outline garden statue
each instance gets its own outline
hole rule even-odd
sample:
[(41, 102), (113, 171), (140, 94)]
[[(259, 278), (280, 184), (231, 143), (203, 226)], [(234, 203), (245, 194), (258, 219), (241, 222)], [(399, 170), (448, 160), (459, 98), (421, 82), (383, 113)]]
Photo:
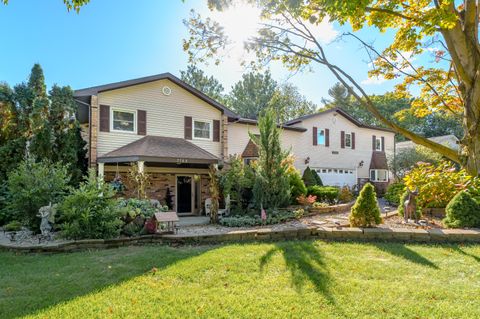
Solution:
[(39, 214), (36, 216), (41, 217), (41, 220), (40, 229), (42, 237), (49, 239), (51, 239), (51, 233), (53, 228), (52, 225), (54, 222), (54, 217), (56, 210), (56, 205), (52, 205), (51, 202), (48, 206), (44, 206), (39, 209)]
[(159, 201), (155, 199), (150, 199), (150, 203), (152, 206), (153, 207), (157, 210), (161, 209), (161, 205)]
[(417, 197), (419, 193), (418, 188), (416, 188), (413, 192), (409, 189), (407, 188), (408, 195), (407, 199), (404, 203), (404, 219), (405, 223), (408, 223), (408, 220), (413, 218), (416, 224), (418, 221), (417, 210), (416, 197)]

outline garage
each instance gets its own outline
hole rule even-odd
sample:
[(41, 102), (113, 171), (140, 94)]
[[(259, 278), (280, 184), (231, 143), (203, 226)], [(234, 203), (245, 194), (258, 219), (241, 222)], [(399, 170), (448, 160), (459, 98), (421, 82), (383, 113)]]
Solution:
[(351, 187), (357, 184), (356, 177), (356, 169), (334, 168), (315, 168), (315, 170), (322, 180), (324, 186), (342, 186), (346, 185)]

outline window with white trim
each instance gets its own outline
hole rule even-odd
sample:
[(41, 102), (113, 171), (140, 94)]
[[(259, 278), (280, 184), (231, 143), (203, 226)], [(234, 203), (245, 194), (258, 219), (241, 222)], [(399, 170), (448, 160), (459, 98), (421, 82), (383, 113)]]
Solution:
[(317, 129), (317, 145), (325, 145), (325, 130), (323, 129)]
[(212, 138), (212, 122), (210, 121), (198, 120), (194, 120), (193, 123), (193, 137), (196, 139), (200, 139), (211, 140)]
[(374, 169), (370, 170), (370, 180), (376, 182), (387, 182), (388, 180), (388, 171), (384, 169)]
[(345, 139), (344, 143), (346, 148), (351, 148), (352, 146), (352, 138), (351, 133), (345, 133)]
[(134, 133), (136, 130), (136, 112), (127, 110), (116, 109), (112, 109), (112, 121), (111, 126), (112, 124), (111, 130), (119, 132), (127, 132)]
[(380, 137), (376, 137), (375, 142), (375, 150), (377, 151), (381, 151), (382, 149), (382, 139)]

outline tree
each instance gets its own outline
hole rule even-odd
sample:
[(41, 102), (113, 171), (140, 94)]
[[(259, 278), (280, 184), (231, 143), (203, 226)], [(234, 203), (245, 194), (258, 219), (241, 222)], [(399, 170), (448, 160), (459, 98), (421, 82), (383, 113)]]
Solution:
[[(63, 0), (64, 3), (68, 11), (74, 10), (78, 13), (79, 12), (81, 7), (89, 3), (91, 1), (89, 0)], [(8, 4), (9, 0), (1, 0), (2, 3), (6, 5)]]
[(257, 119), (260, 113), (268, 107), (277, 89), (277, 82), (273, 80), (269, 71), (264, 72), (266, 73), (260, 73), (252, 72), (243, 74), (242, 79), (235, 84), (227, 98), (228, 100), (228, 105), (237, 113), (243, 117), (251, 119)]
[[(371, 100), (375, 105), (381, 114), (391, 121), (398, 124), (417, 134), (427, 138), (432, 137), (452, 134), (460, 138), (462, 135), (462, 126), (460, 117), (456, 116), (440, 111), (426, 115), (423, 117), (418, 117), (413, 114), (414, 110), (411, 107), (412, 99), (403, 97), (398, 97), (394, 93), (388, 92), (381, 95), (369, 95)], [(334, 107), (338, 107), (344, 110), (363, 123), (369, 125), (383, 127), (387, 127), (376, 118), (358, 102), (354, 98), (347, 95), (347, 89), (337, 82), (329, 91), (329, 95), (333, 98), (330, 100), (324, 100), (327, 108)], [(402, 141), (406, 139), (401, 135), (397, 134), (396, 141)]]
[(438, 163), (442, 160), (442, 156), (438, 153), (434, 152), (429, 149), (422, 146), (417, 146), (412, 148), (407, 148), (398, 150), (395, 155), (388, 158), (388, 166), (393, 173), (397, 179), (401, 179), (414, 167), (416, 163), (421, 162), (426, 162), (434, 164)]
[(280, 136), (281, 129), (277, 126), (275, 114), (274, 110), (268, 108), (258, 120), (259, 136), (250, 133), (250, 139), (258, 146), (259, 157), (256, 162), (255, 171), (255, 180), (253, 188), (254, 200), (257, 208), (274, 209), (280, 207), (284, 207), (289, 204), (290, 198), (290, 189), (289, 180), (287, 172), (288, 168), (288, 152), (281, 149)]
[(87, 169), (85, 142), (81, 136), (79, 123), (75, 118), (76, 105), (73, 96), (73, 92), (70, 87), (61, 87), (54, 85), (47, 95), (43, 71), (40, 65), (36, 64), (33, 67), (27, 83), (22, 83), (15, 86), (13, 90), (6, 84), (0, 85), (0, 111), (2, 128), (0, 138), (0, 154), (2, 161), (0, 168), (0, 177), (6, 178), (6, 174), (17, 166), (26, 156), (30, 156), (39, 161), (47, 159), (53, 162), (61, 162), (66, 166), (71, 179), (72, 185), (77, 185), (81, 180)]
[(304, 96), (300, 94), (297, 87), (289, 83), (284, 83), (277, 88), (270, 101), (269, 106), (275, 110), (277, 115), (277, 123), (284, 123), (289, 120), (305, 115), (314, 113), (317, 109), (317, 107), (314, 103), (310, 101)]
[(227, 104), (242, 117), (253, 119), (257, 119), (263, 110), (270, 108), (274, 109), (276, 113), (276, 119), (277, 123), (283, 123), (287, 121), (313, 112), (317, 109), (316, 105), (304, 96), (300, 94), (297, 87), (289, 83), (278, 84), (271, 76), (268, 70), (264, 73), (252, 72), (243, 75), (241, 80), (236, 83), (227, 97)]
[[(298, 71), (314, 63), (325, 66), (359, 103), (383, 124), (416, 143), (427, 147), (464, 166), (471, 175), (478, 175), (480, 171), (480, 83), (477, 79), (480, 69), (480, 56), (478, 30), (479, 5), (474, 0), (464, 0), (462, 4), (456, 5), (455, 1), (427, 1), (415, 2), (372, 0), (355, 0), (344, 2), (325, 0), (313, 1), (268, 0), (252, 1), (262, 9), (262, 17), (265, 21), (255, 38), (246, 43), (246, 48), (255, 52), (261, 62), (279, 61), (292, 71)], [(416, 116), (424, 116), (440, 110), (462, 118), (463, 130), (462, 148), (460, 153), (445, 146), (429, 140), (393, 122), (381, 114), (361, 85), (347, 72), (329, 60), (323, 46), (314, 35), (313, 28), (327, 17), (341, 24), (349, 23), (354, 31), (373, 26), (382, 31), (393, 29), (393, 41), (381, 52), (354, 33), (344, 35), (365, 46), (372, 58), (373, 68), (369, 76), (391, 79), (399, 78), (403, 81), (396, 86), (396, 94), (400, 97), (412, 98), (409, 90), (412, 86), (420, 88), (420, 94), (413, 98), (412, 107)], [(209, 50), (208, 58), (228, 44), (226, 34), (219, 24), (202, 22), (198, 15), (189, 20), (188, 26), (198, 32), (192, 32), (184, 47), (191, 55), (201, 50)], [(411, 60), (425, 53), (429, 45), (435, 52), (435, 64), (414, 65)], [(210, 9), (222, 10), (231, 4), (233, 0), (209, 0)], [(199, 46), (198, 36), (207, 34), (211, 37), (203, 40), (204, 46)]]
[(200, 69), (194, 65), (188, 65), (187, 70), (185, 71), (180, 71), (182, 80), (213, 99), (222, 103), (224, 103), (224, 88), (220, 82), (212, 76), (207, 76), (204, 71)]
[(349, 217), (351, 227), (371, 227), (381, 223), (380, 211), (376, 197), (376, 195), (373, 184), (366, 183), (360, 192), (358, 197), (356, 201), (351, 210), (350, 216)]

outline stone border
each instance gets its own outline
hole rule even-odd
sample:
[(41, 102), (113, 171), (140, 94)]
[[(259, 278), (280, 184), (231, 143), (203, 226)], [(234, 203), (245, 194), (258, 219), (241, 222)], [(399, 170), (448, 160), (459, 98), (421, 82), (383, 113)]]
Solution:
[(310, 216), (325, 213), (341, 213), (346, 211), (350, 209), (354, 205), (355, 201), (352, 201), (352, 202), (341, 204), (334, 205), (325, 207), (315, 207), (317, 208), (312, 207), (309, 209), (309, 213), (305, 214), (305, 216)]
[(72, 252), (81, 250), (115, 248), (125, 246), (155, 243), (172, 244), (193, 244), (256, 241), (271, 241), (305, 239), (314, 239), (338, 241), (382, 241), (397, 242), (448, 243), (471, 242), (480, 243), (480, 229), (408, 229), (339, 227), (335, 228), (319, 227), (297, 228), (292, 227), (280, 230), (273, 230), (269, 228), (233, 231), (226, 233), (221, 233), (205, 235), (180, 235), (172, 234), (146, 235), (138, 237), (110, 239), (82, 240), (53, 244), (25, 246), (5, 245), (0, 245), (0, 250), (6, 250), (19, 252), (44, 253)]

